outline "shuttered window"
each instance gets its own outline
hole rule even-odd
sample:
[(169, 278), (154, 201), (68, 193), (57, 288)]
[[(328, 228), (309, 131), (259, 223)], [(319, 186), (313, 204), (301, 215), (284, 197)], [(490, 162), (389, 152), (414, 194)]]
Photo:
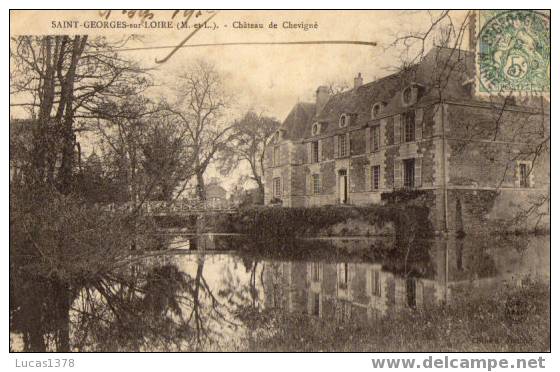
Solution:
[(394, 162), (394, 188), (398, 189), (403, 187), (402, 167), (403, 161), (397, 158)]
[(423, 135), (423, 108), (422, 110), (421, 108), (416, 110), (415, 115), (415, 140), (419, 140), (422, 139)]
[(339, 156), (339, 136), (334, 136), (334, 144), (335, 158), (338, 158)]
[(394, 119), (394, 139), (393, 143), (396, 144), (400, 143), (401, 141), (401, 121), (402, 115), (397, 115)]
[(279, 162), (280, 150), (278, 146), (275, 146), (273, 150), (273, 162), (274, 166), (280, 165), (279, 164)]

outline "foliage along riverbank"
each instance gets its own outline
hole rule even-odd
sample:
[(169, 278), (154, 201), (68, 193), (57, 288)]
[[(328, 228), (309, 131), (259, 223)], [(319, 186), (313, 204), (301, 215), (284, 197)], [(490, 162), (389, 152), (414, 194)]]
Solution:
[(237, 233), (244, 234), (259, 240), (278, 239), (282, 240), (306, 237), (331, 236), (396, 236), (420, 238), (431, 238), (434, 234), (434, 229), (429, 218), (429, 208), (413, 203), (361, 206), (328, 206), (299, 208), (277, 207), (254, 207), (241, 209), (235, 214), (208, 214), (198, 220), (191, 217), (168, 216), (157, 217), (156, 222), (161, 228), (184, 228), (199, 232), (230, 233)]
[(303, 314), (287, 313), (277, 310), (246, 312), (243, 316), (251, 331), (246, 341), (247, 349), (252, 351), (309, 352), (323, 351), (393, 352), (537, 352), (550, 351), (550, 286), (531, 282), (519, 287), (505, 287), (492, 296), (482, 296), (467, 288), (457, 294), (453, 303), (447, 306), (443, 305), (433, 309), (408, 311), (394, 314), (366, 325), (355, 322), (338, 323)]

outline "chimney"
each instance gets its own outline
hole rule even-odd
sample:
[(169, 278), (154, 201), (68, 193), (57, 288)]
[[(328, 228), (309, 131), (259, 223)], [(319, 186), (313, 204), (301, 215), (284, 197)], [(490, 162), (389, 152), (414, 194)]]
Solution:
[(325, 86), (319, 86), (316, 91), (316, 115), (319, 115), (325, 106), (328, 101), (330, 97), (329, 87)]
[(358, 72), (358, 76), (354, 78), (354, 89), (356, 89), (363, 85), (363, 79), (360, 72), (359, 74)]

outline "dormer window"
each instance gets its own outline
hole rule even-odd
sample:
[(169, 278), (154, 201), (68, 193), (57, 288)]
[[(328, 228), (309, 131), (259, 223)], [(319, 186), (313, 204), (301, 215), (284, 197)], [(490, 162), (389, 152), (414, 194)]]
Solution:
[(374, 119), (378, 117), (382, 112), (386, 104), (385, 102), (378, 102), (374, 104), (371, 111), (371, 118)]
[(402, 100), (404, 105), (410, 105), (412, 102), (412, 87), (410, 86), (406, 88), (405, 89), (402, 94)]
[(350, 118), (348, 114), (343, 114), (340, 116), (339, 123), (339, 127), (343, 128), (347, 126)]
[(273, 138), (273, 142), (276, 143), (280, 142), (283, 139), (284, 135), (284, 130), (282, 129), (280, 129), (276, 131)]
[(312, 135), (318, 135), (320, 133), (321, 127), (320, 123), (317, 123), (317, 122), (313, 124), (312, 129)]
[(409, 106), (414, 104), (418, 102), (421, 97), (422, 91), (423, 93), (423, 88), (420, 84), (414, 83), (412, 83), (402, 91), (402, 102), (403, 106)]

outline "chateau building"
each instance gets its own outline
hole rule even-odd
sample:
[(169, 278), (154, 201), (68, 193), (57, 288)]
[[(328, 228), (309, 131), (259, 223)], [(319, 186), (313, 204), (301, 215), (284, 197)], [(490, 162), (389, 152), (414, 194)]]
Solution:
[(432, 203), (431, 219), (437, 230), (463, 230), (467, 226), (475, 228), (490, 219), (498, 221), (508, 218), (549, 192), (550, 175), (549, 144), (549, 102), (541, 96), (514, 96), (502, 97), (477, 95), (475, 82), (476, 70), (474, 53), (463, 50), (434, 47), (419, 63), (376, 81), (364, 84), (360, 73), (354, 80), (353, 89), (331, 96), (327, 87), (322, 86), (317, 89), (315, 103), (296, 103), (267, 148), (265, 176), (265, 203), (296, 207), (342, 204), (363, 205), (381, 203), (383, 194), (403, 189), (425, 191)]

